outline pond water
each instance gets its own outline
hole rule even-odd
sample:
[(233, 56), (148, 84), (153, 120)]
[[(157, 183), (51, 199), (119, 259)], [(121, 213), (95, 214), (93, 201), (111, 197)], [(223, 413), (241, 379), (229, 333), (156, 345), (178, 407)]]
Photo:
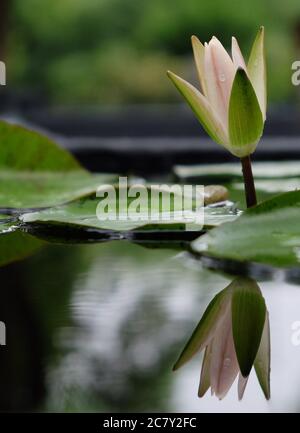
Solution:
[(253, 370), (250, 376), (243, 400), (239, 403), (235, 383), (222, 402), (208, 393), (201, 400), (197, 396), (202, 355), (198, 353), (190, 362), (176, 372), (172, 372), (172, 367), (183, 347), (211, 299), (234, 279), (230, 275), (209, 269), (197, 258), (183, 250), (148, 248), (125, 241), (115, 241), (106, 243), (73, 245), (47, 245), (30, 257), (0, 269), (2, 297), (0, 307), (0, 317), (6, 324), (7, 346), (0, 346), (0, 381), (1, 385), (0, 410), (23, 411), (93, 411), (117, 412), (125, 411), (193, 411), (197, 412), (256, 411), (263, 412), (300, 411), (300, 341), (295, 333), (300, 316), (300, 280), (297, 273), (266, 269), (255, 274), (265, 299), (270, 316), (271, 342), (271, 399), (266, 401)]

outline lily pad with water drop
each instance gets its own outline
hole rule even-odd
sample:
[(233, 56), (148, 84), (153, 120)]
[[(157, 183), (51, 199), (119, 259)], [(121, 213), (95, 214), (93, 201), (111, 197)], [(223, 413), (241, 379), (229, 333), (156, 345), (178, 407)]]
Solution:
[(250, 261), (269, 264), (276, 266), (292, 266), (299, 265), (300, 261), (300, 191), (292, 191), (267, 200), (256, 207), (247, 210), (234, 223), (227, 223), (212, 230), (192, 243), (192, 248), (195, 252), (214, 257), (224, 259), (229, 259), (239, 261)]
[[(201, 231), (202, 226), (195, 223), (191, 223), (187, 226), (187, 221), (182, 214), (181, 209), (176, 208), (171, 210), (171, 220), (164, 220), (162, 217), (167, 215), (166, 210), (161, 208), (157, 210), (154, 219), (150, 219), (148, 212), (148, 208), (140, 209), (139, 215), (143, 217), (143, 220), (135, 221), (128, 219), (126, 210), (118, 202), (117, 207), (119, 208), (118, 219), (108, 220), (102, 220), (97, 218), (97, 207), (100, 201), (100, 198), (86, 197), (68, 204), (34, 212), (26, 213), (20, 216), (20, 220), (24, 225), (25, 229), (30, 226), (38, 234), (39, 229), (46, 225), (54, 230), (58, 227), (68, 229), (68, 237), (71, 229), (84, 231), (91, 230), (98, 230), (116, 232), (126, 232), (138, 230), (159, 232), (167, 230), (178, 231)], [(205, 227), (212, 227), (220, 224), (226, 221), (234, 221), (238, 216), (238, 212), (229, 201), (220, 206), (209, 206), (204, 208), (204, 223)]]

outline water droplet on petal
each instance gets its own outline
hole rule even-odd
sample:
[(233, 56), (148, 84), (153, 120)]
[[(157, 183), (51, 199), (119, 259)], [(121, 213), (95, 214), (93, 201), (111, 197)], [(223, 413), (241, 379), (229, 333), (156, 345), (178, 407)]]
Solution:
[(231, 359), (228, 357), (224, 359), (224, 367), (229, 367), (231, 363)]
[(221, 82), (225, 82), (226, 80), (226, 78), (224, 74), (222, 73), (219, 74), (219, 79)]

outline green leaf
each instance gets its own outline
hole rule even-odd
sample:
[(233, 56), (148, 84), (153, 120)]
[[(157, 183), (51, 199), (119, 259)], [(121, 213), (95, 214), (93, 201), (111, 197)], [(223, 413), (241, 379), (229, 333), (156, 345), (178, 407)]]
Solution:
[(96, 191), (98, 187), (104, 183), (113, 183), (117, 176), (104, 174), (91, 174), (83, 170), (61, 172), (47, 171), (19, 171), (13, 170), (9, 171), (5, 170), (0, 170), (0, 207), (5, 208), (33, 208), (53, 206), (65, 203), (87, 195)]
[[(176, 165), (173, 170), (176, 178), (183, 182), (210, 182), (208, 183), (225, 182), (240, 181), (243, 177), (240, 162), (234, 162), (232, 163), (206, 164), (192, 165)], [(289, 181), (290, 178), (300, 178), (300, 167), (298, 161), (260, 161), (258, 162), (253, 162), (252, 165), (253, 174), (255, 179), (264, 180), (282, 182), (283, 179)], [(274, 182), (274, 190), (278, 184)]]
[(255, 150), (258, 141), (262, 134), (264, 125), (262, 113), (259, 104), (258, 100), (252, 85), (246, 73), (243, 69), (239, 68), (236, 73), (232, 87), (229, 106), (229, 126), (230, 150), (236, 156), (241, 158), (250, 154)]
[(257, 354), (261, 341), (265, 321), (266, 311), (265, 301), (261, 294), (260, 290), (255, 281), (249, 278), (238, 278), (231, 284), (235, 284), (232, 297), (232, 324), (234, 344), (239, 365), (242, 374), (245, 378), (249, 375)]
[(280, 195), (268, 200), (253, 208), (246, 210), (236, 221), (224, 224), (212, 230), (192, 243), (192, 247), (194, 251), (203, 254), (224, 259), (230, 259), (238, 261), (250, 261), (270, 264), (276, 266), (288, 266), (299, 265), (300, 237), (300, 191), (294, 191)]
[(0, 121), (0, 170), (33, 171), (52, 171), (56, 172), (63, 171), (63, 172), (76, 170), (85, 171), (70, 153), (56, 145), (53, 141), (39, 133), (29, 130), (23, 127), (11, 124), (4, 121)]
[(203, 315), (199, 323), (193, 332), (192, 335), (188, 341), (173, 368), (173, 370), (177, 370), (179, 368), (191, 359), (197, 352), (201, 350), (206, 346), (207, 346), (220, 319), (221, 319), (225, 304), (229, 300), (230, 292), (226, 288), (215, 296), (208, 306)]
[(266, 317), (262, 337), (260, 345), (255, 360), (254, 365), (256, 373), (258, 380), (266, 398), (266, 400), (270, 398), (270, 341), (270, 334), (269, 315), (266, 311)]
[[(108, 201), (108, 206), (112, 211), (115, 207), (118, 211), (118, 219), (106, 220), (97, 219), (97, 207), (100, 202), (100, 198), (90, 196), (64, 205), (38, 211), (23, 214), (20, 217), (21, 222), (35, 226), (46, 224), (54, 229), (57, 225), (67, 228), (73, 228), (85, 230), (90, 229), (94, 229), (114, 231), (129, 231), (137, 229), (142, 230), (182, 230), (200, 230), (202, 227), (196, 224), (191, 224), (186, 227), (187, 221), (182, 214), (182, 207), (171, 209), (171, 220), (163, 220), (162, 217), (165, 213), (167, 209), (163, 208), (155, 209), (156, 219), (150, 219), (148, 212), (150, 205), (140, 209), (139, 215), (143, 216), (143, 220), (135, 221), (128, 219), (127, 214), (128, 207), (117, 199), (116, 205), (113, 199)], [(238, 217), (238, 213), (232, 210), (232, 205), (219, 207), (204, 207), (204, 223), (206, 228), (213, 227), (228, 221), (233, 221)], [(127, 205), (131, 203), (129, 199)]]
[(69, 152), (61, 148), (48, 138), (36, 132), (14, 125), (0, 121), (0, 208), (21, 208), (44, 207), (61, 204), (91, 193), (96, 191), (97, 187), (103, 183), (110, 183), (117, 178), (112, 175), (93, 175), (84, 169)]

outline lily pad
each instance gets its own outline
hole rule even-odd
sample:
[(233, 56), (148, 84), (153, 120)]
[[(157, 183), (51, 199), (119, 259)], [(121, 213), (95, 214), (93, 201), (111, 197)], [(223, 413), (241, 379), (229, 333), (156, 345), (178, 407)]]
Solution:
[[(230, 200), (236, 203), (239, 208), (243, 210), (246, 206), (245, 201), (244, 185), (240, 163), (226, 163), (222, 164), (208, 164), (189, 166), (178, 165), (174, 169), (175, 178), (184, 184), (189, 183), (199, 184), (212, 183), (221, 183), (228, 188)], [(280, 162), (257, 162), (253, 163), (253, 169), (258, 200), (260, 202), (273, 197), (278, 194), (296, 189), (300, 189), (300, 167), (299, 162), (284, 161)]]
[(300, 191), (292, 191), (267, 200), (256, 207), (245, 211), (234, 223), (227, 223), (212, 230), (192, 243), (192, 248), (195, 252), (223, 259), (230, 259), (238, 261), (250, 261), (264, 263), (277, 266), (288, 266), (299, 265), (300, 261)]
[(55, 172), (80, 170), (85, 171), (74, 157), (70, 153), (56, 145), (53, 141), (37, 132), (30, 130), (20, 126), (8, 123), (4, 121), (0, 121), (0, 170), (33, 171), (51, 171)]
[(29, 208), (53, 206), (67, 202), (96, 191), (97, 187), (103, 183), (112, 183), (117, 177), (112, 175), (93, 175), (83, 168), (70, 153), (61, 148), (48, 138), (36, 132), (14, 125), (0, 121), (0, 208)]
[[(150, 218), (148, 214), (148, 208), (140, 209), (139, 215), (144, 219), (137, 221), (132, 221), (128, 219), (126, 210), (118, 203), (119, 210), (118, 219), (112, 220), (101, 220), (97, 218), (97, 209), (100, 199), (93, 197), (87, 197), (67, 204), (35, 212), (26, 213), (20, 216), (20, 221), (25, 224), (36, 225), (45, 224), (55, 226), (59, 226), (79, 228), (83, 230), (90, 229), (94, 229), (116, 231), (129, 231), (138, 229), (147, 230), (201, 230), (202, 226), (191, 223), (186, 227), (187, 222), (186, 218), (182, 215), (181, 209), (175, 209), (171, 210), (171, 220), (164, 220), (165, 209), (158, 209), (155, 218)], [(212, 227), (220, 224), (226, 221), (233, 221), (238, 217), (239, 213), (229, 201), (220, 206), (208, 206), (204, 208), (204, 225), (207, 227)], [(191, 212), (191, 218), (194, 213)]]
[[(229, 182), (242, 179), (241, 163), (224, 163), (222, 164), (206, 164), (186, 166), (182, 165), (178, 165), (174, 167), (174, 173), (177, 178), (183, 181), (204, 181), (204, 180), (212, 182), (220, 181)], [(252, 165), (253, 173), (255, 179), (269, 179), (296, 178), (296, 177), (300, 178), (300, 166), (298, 161), (291, 161), (269, 162), (254, 162)]]
[(80, 170), (63, 172), (17, 171), (13, 170), (7, 171), (0, 171), (0, 207), (5, 208), (19, 208), (17, 209), (47, 207), (62, 204), (90, 194), (96, 191), (99, 185), (106, 183), (113, 183), (116, 178), (114, 175), (100, 174), (90, 174), (84, 170)]

